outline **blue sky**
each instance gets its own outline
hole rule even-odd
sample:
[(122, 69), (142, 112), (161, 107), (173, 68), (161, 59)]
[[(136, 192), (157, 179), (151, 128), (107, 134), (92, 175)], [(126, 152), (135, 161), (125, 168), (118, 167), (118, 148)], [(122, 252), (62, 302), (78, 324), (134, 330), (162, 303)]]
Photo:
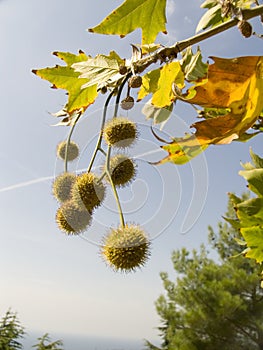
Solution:
[[(241, 162), (249, 161), (249, 147), (262, 156), (262, 135), (245, 144), (235, 143), (225, 146), (212, 146), (189, 164), (179, 167), (169, 164), (157, 167), (150, 166), (146, 161), (160, 159), (164, 154), (158, 151), (159, 145), (150, 133), (139, 106), (127, 115), (139, 123), (142, 137), (132, 152), (138, 159), (139, 170), (137, 180), (130, 189), (121, 192), (124, 207), (128, 220), (142, 224), (153, 240), (151, 258), (143, 269), (127, 275), (115, 273), (109, 269), (101, 259), (97, 245), (109, 226), (116, 224), (117, 216), (114, 202), (110, 194), (101, 212), (97, 212), (91, 228), (81, 237), (67, 237), (58, 230), (54, 221), (57, 205), (51, 194), (52, 179), (62, 169), (55, 156), (56, 145), (67, 136), (67, 129), (63, 127), (51, 127), (57, 121), (48, 113), (58, 111), (66, 101), (65, 93), (50, 89), (48, 83), (31, 74), (31, 69), (52, 66), (60, 62), (50, 54), (54, 51), (68, 51), (76, 53), (81, 49), (93, 56), (99, 53), (107, 54), (114, 48), (120, 56), (130, 58), (130, 44), (139, 42), (139, 30), (123, 39), (91, 34), (84, 30), (99, 23), (103, 17), (119, 5), (122, 1), (60, 0), (2, 0), (0, 4), (0, 29), (1, 51), (0, 62), (1, 122), (0, 157), (1, 161), (0, 190), (1, 221), (0, 226), (0, 263), (1, 269), (0, 292), (1, 298), (0, 309), (1, 315), (10, 307), (18, 313), (22, 323), (30, 330), (53, 333), (112, 337), (155, 340), (158, 335), (156, 328), (160, 323), (154, 307), (154, 302), (163, 290), (159, 276), (159, 271), (167, 271), (173, 275), (170, 257), (173, 250), (184, 246), (191, 249), (206, 241), (208, 225), (216, 226), (226, 208), (228, 191), (240, 193), (245, 189), (245, 182), (238, 174)], [(202, 13), (199, 0), (169, 0), (168, 5), (168, 36), (160, 35), (157, 39), (167, 46), (192, 35)], [(245, 55), (262, 55), (262, 40), (256, 38), (244, 39), (236, 28), (199, 44), (204, 56), (235, 57)], [(80, 161), (72, 164), (73, 171), (86, 165), (97, 133), (103, 100), (99, 99), (89, 110), (73, 137), (83, 151)], [(192, 108), (179, 103), (174, 110), (175, 117), (166, 125), (166, 133), (173, 136), (186, 130), (194, 115)], [(262, 30), (261, 25), (255, 20), (255, 29)], [(144, 155), (150, 150), (157, 150), (153, 155)]]

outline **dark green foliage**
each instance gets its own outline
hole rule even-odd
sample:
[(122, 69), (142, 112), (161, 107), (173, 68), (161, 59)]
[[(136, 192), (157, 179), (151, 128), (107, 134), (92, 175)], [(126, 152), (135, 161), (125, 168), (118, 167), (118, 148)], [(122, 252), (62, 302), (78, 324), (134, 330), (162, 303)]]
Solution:
[[(0, 321), (0, 350), (14, 350), (23, 349), (23, 345), (18, 341), (23, 338), (25, 334), (24, 327), (20, 323), (17, 317), (17, 314), (9, 310), (5, 314)], [(38, 338), (38, 343), (32, 346), (38, 350), (63, 350), (63, 341), (59, 340), (52, 342), (47, 333), (42, 336), (42, 337)]]
[(52, 342), (48, 334), (47, 333), (42, 336), (43, 337), (38, 338), (39, 343), (35, 345), (32, 347), (37, 349), (35, 350), (63, 350), (63, 342), (60, 340), (59, 340)]
[[(244, 248), (233, 239), (240, 234), (227, 223), (219, 222), (217, 233), (209, 227), (209, 238), (210, 252), (203, 244), (198, 252), (194, 250), (192, 254), (184, 248), (173, 252), (172, 257), (173, 266), (176, 273), (175, 281), (170, 280), (167, 273), (162, 272), (161, 277), (166, 293), (160, 296), (156, 303), (156, 309), (162, 321), (162, 325), (159, 329), (162, 340), (161, 350), (259, 350), (263, 349), (263, 290), (260, 286), (259, 278), (260, 266), (250, 259), (246, 259), (240, 254)], [(236, 219), (233, 210), (228, 210), (226, 217)], [(152, 350), (159, 350), (147, 341), (146, 348)], [(215, 258), (211, 259), (211, 252)]]
[(17, 317), (16, 313), (14, 313), (10, 310), (8, 310), (5, 315), (4, 315), (0, 321), (0, 349), (3, 350), (13, 350), (22, 349), (22, 344), (20, 343), (20, 339), (24, 337), (25, 334), (24, 327), (22, 327)]

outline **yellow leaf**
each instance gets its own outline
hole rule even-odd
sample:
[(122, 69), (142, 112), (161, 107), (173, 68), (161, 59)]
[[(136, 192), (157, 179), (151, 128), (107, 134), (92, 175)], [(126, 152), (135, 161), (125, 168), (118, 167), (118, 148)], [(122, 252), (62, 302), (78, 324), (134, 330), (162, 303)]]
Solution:
[(205, 144), (200, 144), (199, 140), (193, 135), (187, 135), (183, 138), (177, 138), (171, 143), (161, 147), (168, 152), (168, 156), (154, 164), (162, 164), (167, 162), (171, 162), (175, 164), (181, 165), (188, 162), (206, 149), (209, 146)]
[(162, 67), (155, 70), (149, 72), (142, 77), (142, 85), (138, 93), (138, 101), (139, 101), (151, 93), (153, 94), (152, 99), (152, 103), (155, 107), (159, 108), (170, 107), (172, 103), (176, 98), (172, 90), (172, 86), (174, 82), (181, 89), (184, 85), (184, 75), (181, 69), (180, 63), (178, 61), (176, 62), (169, 63)]
[(193, 87), (188, 90), (185, 101), (194, 104), (209, 108), (226, 108), (231, 109), (229, 113), (224, 115), (197, 122), (192, 125), (196, 130), (195, 134), (180, 138), (169, 144), (162, 147), (170, 154), (158, 163), (162, 163), (168, 161), (178, 164), (183, 164), (191, 159), (201, 152), (211, 144), (227, 144), (242, 137), (250, 127), (252, 127), (260, 115), (263, 108), (263, 57), (259, 56), (250, 56), (231, 59), (213, 58), (214, 63), (209, 65), (207, 78), (200, 81)]
[(160, 75), (161, 68), (159, 68), (145, 74), (142, 78), (142, 84), (138, 93), (138, 101), (139, 101), (146, 97), (148, 94), (153, 93), (158, 89), (158, 82)]
[(165, 107), (170, 106), (175, 99), (176, 98), (172, 90), (172, 84), (174, 83), (180, 87), (183, 87), (184, 83), (184, 75), (181, 69), (180, 63), (177, 61), (175, 62), (169, 63), (164, 66), (163, 67), (160, 72), (160, 76), (158, 82), (158, 87), (152, 98), (152, 104), (157, 107), (161, 108)]
[(230, 108), (230, 113), (225, 115), (209, 119), (191, 125), (197, 129), (195, 135), (201, 144), (227, 144), (238, 138), (250, 128), (257, 120), (263, 108), (263, 57), (250, 56), (231, 59), (214, 58), (215, 63), (209, 66), (208, 75), (208, 79), (204, 85), (197, 86), (195, 97), (187, 101), (191, 103), (198, 104), (204, 107)]

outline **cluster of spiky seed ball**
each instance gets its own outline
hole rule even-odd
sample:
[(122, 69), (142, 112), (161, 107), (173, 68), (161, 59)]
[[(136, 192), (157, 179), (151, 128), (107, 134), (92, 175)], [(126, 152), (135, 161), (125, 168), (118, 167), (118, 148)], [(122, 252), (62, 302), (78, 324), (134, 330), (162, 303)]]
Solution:
[(115, 229), (111, 229), (108, 234), (104, 239), (102, 248), (102, 252), (103, 256), (106, 261), (113, 269), (128, 272), (135, 269), (140, 266), (144, 265), (150, 255), (150, 249), (149, 251), (150, 244), (149, 240), (143, 229), (137, 225), (127, 224), (123, 227), (121, 226)]
[[(53, 195), (60, 204), (56, 214), (56, 221), (59, 229), (69, 235), (77, 235), (85, 231), (91, 224), (94, 209), (100, 206), (105, 198), (106, 188), (104, 180), (112, 185), (116, 187), (123, 187), (132, 182), (136, 175), (136, 165), (134, 161), (125, 154), (120, 152), (110, 158), (108, 163), (106, 160), (103, 169), (103, 175), (99, 177), (92, 172), (88, 172), (78, 175), (69, 172), (65, 172), (57, 176), (53, 183)], [(101, 253), (108, 265), (116, 270), (129, 272), (143, 265), (149, 257), (149, 240), (143, 229), (139, 225), (129, 224), (124, 224), (116, 228), (112, 228), (104, 238), (101, 247)], [(107, 122), (103, 130), (103, 134), (104, 140), (108, 146), (118, 150), (122, 150), (132, 146), (138, 137), (138, 133), (136, 124), (127, 118), (121, 117), (115, 117)], [(57, 148), (57, 154), (59, 158), (68, 161), (74, 160), (79, 154), (79, 150), (76, 143), (62, 141)]]

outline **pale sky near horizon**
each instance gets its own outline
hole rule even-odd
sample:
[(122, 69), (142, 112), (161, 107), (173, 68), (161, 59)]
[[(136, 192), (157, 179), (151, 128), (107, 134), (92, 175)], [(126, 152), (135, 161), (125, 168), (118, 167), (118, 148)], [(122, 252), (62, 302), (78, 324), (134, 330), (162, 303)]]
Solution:
[[(160, 271), (168, 271), (172, 279), (171, 252), (184, 246), (191, 250), (206, 241), (208, 224), (215, 227), (226, 209), (227, 192), (242, 193), (245, 189), (245, 182), (238, 174), (240, 163), (249, 161), (249, 147), (263, 157), (262, 139), (261, 135), (246, 143), (234, 143), (224, 146), (212, 146), (189, 164), (179, 167), (169, 164), (158, 167), (150, 166), (147, 161), (159, 160), (165, 154), (158, 151), (160, 143), (155, 141), (141, 112), (141, 104), (128, 114), (139, 124), (142, 138), (132, 152), (138, 159), (138, 179), (131, 188), (121, 192), (128, 221), (137, 222), (143, 226), (152, 240), (152, 256), (144, 268), (134, 273), (128, 274), (115, 273), (102, 262), (97, 245), (109, 226), (116, 224), (117, 217), (115, 205), (110, 194), (102, 210), (97, 212), (91, 229), (81, 237), (67, 237), (57, 229), (54, 218), (58, 206), (51, 194), (52, 179), (60, 170), (60, 164), (56, 162), (56, 145), (67, 136), (67, 129), (63, 127), (51, 127), (57, 121), (48, 113), (58, 111), (66, 101), (64, 93), (50, 89), (50, 84), (33, 75), (31, 70), (61, 63), (51, 53), (55, 51), (67, 51), (75, 53), (80, 49), (93, 56), (99, 53), (107, 54), (113, 49), (122, 57), (129, 58), (131, 53), (130, 44), (139, 42), (139, 30), (121, 40), (117, 37), (90, 34), (85, 30), (99, 23), (108, 13), (119, 5), (122, 1), (60, 0), (5, 0), (0, 2), (0, 29), (1, 51), (0, 63), (1, 121), (0, 157), (1, 161), (0, 190), (1, 221), (0, 226), (0, 315), (10, 307), (16, 311), (27, 330), (84, 335), (157, 340), (160, 322), (155, 310), (154, 303), (163, 290), (159, 275)], [(168, 0), (168, 36), (161, 35), (157, 38), (166, 46), (194, 35), (196, 25), (204, 12), (200, 8), (201, 0)], [(204, 56), (234, 57), (248, 55), (262, 55), (262, 40), (257, 38), (244, 39), (235, 28), (199, 44)], [(75, 132), (73, 139), (80, 144), (83, 153), (79, 162), (71, 165), (73, 170), (86, 166), (100, 120), (103, 100), (99, 98)], [(174, 117), (164, 129), (168, 135), (174, 136), (184, 132), (193, 114), (192, 107), (179, 104), (174, 110)], [(262, 33), (263, 27), (254, 19), (255, 28)], [(152, 150), (157, 151), (151, 155), (146, 153)]]

